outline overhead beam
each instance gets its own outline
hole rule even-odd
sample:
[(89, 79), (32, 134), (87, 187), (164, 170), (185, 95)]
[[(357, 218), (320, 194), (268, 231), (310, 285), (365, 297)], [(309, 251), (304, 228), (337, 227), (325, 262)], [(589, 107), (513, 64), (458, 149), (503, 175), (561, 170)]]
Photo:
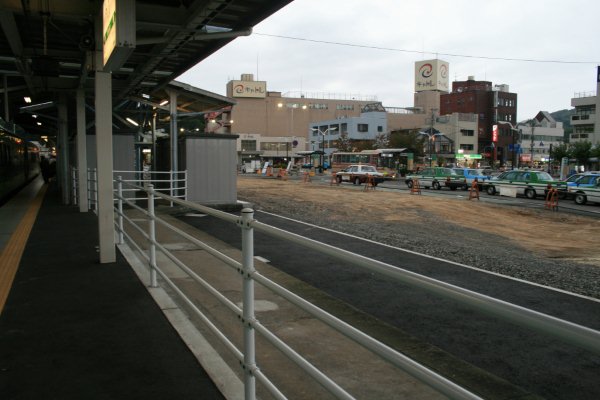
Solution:
[(27, 63), (24, 58), (23, 51), (23, 45), (19, 31), (13, 13), (8, 11), (2, 10), (0, 12), (0, 25), (7, 39), (12, 52), (15, 57), (15, 63), (18, 70), (24, 78), (30, 92), (34, 93), (35, 89), (31, 79), (31, 73)]

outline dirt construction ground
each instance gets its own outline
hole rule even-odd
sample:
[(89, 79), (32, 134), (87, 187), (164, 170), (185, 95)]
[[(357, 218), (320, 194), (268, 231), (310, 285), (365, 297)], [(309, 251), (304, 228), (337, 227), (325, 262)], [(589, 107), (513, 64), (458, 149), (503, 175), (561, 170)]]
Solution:
[(313, 216), (310, 220), (316, 219), (334, 223), (338, 220), (351, 221), (358, 226), (362, 224), (387, 224), (392, 223), (431, 226), (432, 236), (436, 231), (435, 227), (442, 219), (444, 224), (452, 224), (456, 229), (463, 228), (479, 231), (483, 242), (487, 234), (502, 237), (542, 257), (566, 260), (600, 266), (600, 247), (597, 242), (600, 235), (600, 223), (599, 219), (572, 215), (543, 209), (532, 209), (495, 205), (485, 201), (467, 200), (468, 195), (459, 199), (440, 198), (421, 195), (411, 195), (408, 191), (398, 192), (356, 190), (349, 185), (334, 186), (299, 181), (248, 177), (239, 177), (238, 182), (238, 197), (251, 202), (259, 209), (275, 212), (291, 210), (294, 217), (302, 217), (302, 209)]

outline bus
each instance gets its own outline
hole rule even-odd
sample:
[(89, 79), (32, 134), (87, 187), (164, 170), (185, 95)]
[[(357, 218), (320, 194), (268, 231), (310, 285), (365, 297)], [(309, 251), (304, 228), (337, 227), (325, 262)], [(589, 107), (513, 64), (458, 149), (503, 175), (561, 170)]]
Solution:
[(376, 167), (378, 171), (383, 172), (385, 179), (397, 179), (399, 171), (407, 169), (408, 158), (409, 153), (407, 153), (405, 148), (399, 149), (387, 149), (365, 150), (358, 152), (335, 152), (331, 154), (331, 167), (335, 172), (346, 168), (351, 165), (358, 164), (368, 164)]

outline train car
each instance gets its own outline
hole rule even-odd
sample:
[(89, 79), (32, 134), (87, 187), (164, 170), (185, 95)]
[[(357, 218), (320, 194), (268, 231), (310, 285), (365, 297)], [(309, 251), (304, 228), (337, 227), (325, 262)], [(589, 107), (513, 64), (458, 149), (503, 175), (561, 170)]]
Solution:
[(40, 173), (40, 151), (38, 146), (13, 133), (0, 129), (0, 205), (7, 201), (13, 194), (28, 183)]

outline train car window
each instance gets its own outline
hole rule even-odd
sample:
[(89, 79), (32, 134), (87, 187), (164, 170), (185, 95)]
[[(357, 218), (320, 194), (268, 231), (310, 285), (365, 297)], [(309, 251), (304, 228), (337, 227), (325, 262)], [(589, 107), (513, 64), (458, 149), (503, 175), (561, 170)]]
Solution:
[(9, 146), (4, 143), (0, 143), (0, 166), (7, 166), (9, 161), (9, 151), (8, 147)]

